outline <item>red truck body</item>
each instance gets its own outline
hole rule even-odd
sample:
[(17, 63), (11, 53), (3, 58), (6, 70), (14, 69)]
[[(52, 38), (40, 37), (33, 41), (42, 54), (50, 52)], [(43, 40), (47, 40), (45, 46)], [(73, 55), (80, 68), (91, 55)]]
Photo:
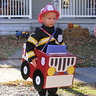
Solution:
[(72, 54), (69, 52), (61, 53), (47, 54), (35, 48), (34, 51), (36, 55), (37, 59), (37, 67), (35, 67), (30, 63), (28, 62), (25, 49), (27, 48), (25, 48), (23, 49), (22, 62), (21, 69), (21, 73), (24, 79), (27, 79), (29, 77), (33, 79), (33, 83), (36, 90), (41, 90), (42, 88), (46, 89), (48, 88), (63, 87), (67, 87), (72, 85), (73, 83), (75, 69), (76, 63), (76, 56)]

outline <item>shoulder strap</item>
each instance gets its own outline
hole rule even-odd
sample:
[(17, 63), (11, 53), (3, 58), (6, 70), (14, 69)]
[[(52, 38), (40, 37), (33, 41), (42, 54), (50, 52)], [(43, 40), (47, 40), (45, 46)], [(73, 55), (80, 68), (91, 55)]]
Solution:
[[(53, 36), (54, 36), (55, 33), (54, 33), (51, 35), (45, 30), (43, 28), (40, 28), (43, 32), (45, 32), (47, 35), (49, 35), (51, 38), (53, 37), (57, 43), (58, 42), (59, 45), (59, 42)], [(54, 29), (54, 31), (57, 30), (57, 28)], [(52, 37), (51, 36), (52, 36)]]
[(54, 33), (51, 35), (45, 30), (43, 28), (39, 28), (51, 37), (49, 39), (48, 41), (44, 46), (41, 51), (45, 50), (44, 49), (47, 45), (56, 32), (57, 28), (54, 29)]
[(47, 31), (42, 28), (40, 28), (41, 30), (51, 37), (51, 36)]

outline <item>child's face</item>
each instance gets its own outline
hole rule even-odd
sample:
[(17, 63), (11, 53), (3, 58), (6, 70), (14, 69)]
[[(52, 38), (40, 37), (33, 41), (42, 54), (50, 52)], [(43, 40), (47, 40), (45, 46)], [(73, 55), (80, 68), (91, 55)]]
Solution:
[(50, 27), (54, 26), (54, 25), (56, 22), (56, 13), (54, 12), (48, 12), (44, 14), (42, 18), (43, 24), (48, 27)]

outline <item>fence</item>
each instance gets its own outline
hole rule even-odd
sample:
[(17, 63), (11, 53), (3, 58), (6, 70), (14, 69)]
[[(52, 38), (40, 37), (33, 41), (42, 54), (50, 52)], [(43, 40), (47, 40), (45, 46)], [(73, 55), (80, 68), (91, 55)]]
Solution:
[[(64, 17), (96, 17), (96, 0), (53, 0), (52, 2), (57, 10), (60, 12), (60, 16), (61, 18)], [(32, 0), (0, 0), (0, 17), (8, 17), (10, 19), (12, 17), (25, 17), (32, 18)]]
[(61, 17), (96, 17), (96, 0), (53, 0), (53, 2), (52, 2), (57, 10), (60, 12)]
[(10, 19), (12, 17), (25, 17), (32, 18), (32, 16), (30, 15), (32, 15), (31, 11), (32, 7), (31, 9), (32, 5), (31, 1), (33, 0), (0, 0), (0, 17), (8, 17)]

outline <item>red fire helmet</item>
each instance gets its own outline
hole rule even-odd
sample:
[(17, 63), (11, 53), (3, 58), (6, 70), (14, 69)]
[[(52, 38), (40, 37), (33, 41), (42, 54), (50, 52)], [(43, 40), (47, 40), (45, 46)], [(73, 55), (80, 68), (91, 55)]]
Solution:
[(54, 12), (58, 15), (56, 15), (56, 20), (57, 20), (60, 14), (53, 6), (52, 4), (47, 4), (46, 7), (42, 8), (41, 11), (41, 12), (38, 17), (38, 21), (39, 23), (43, 23), (42, 18), (43, 14), (47, 13), (48, 12)]

